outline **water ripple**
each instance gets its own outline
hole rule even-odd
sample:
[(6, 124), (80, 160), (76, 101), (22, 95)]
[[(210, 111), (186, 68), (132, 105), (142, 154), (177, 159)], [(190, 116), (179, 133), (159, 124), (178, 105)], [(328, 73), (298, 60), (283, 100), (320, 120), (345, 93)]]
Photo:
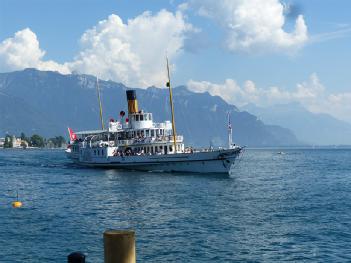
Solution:
[[(158, 173), (125, 172), (116, 170), (84, 169), (67, 161), (62, 151), (29, 151), (1, 150), (0, 158), (0, 262), (65, 262), (68, 253), (78, 250), (86, 252), (88, 262), (103, 262), (102, 234), (105, 229), (135, 229), (137, 236), (137, 257), (139, 262), (281, 262), (285, 261), (320, 262), (346, 262), (351, 260), (351, 250), (349, 246), (351, 239), (351, 181), (350, 150), (284, 150), (286, 155), (279, 155), (273, 150), (247, 150), (244, 157), (230, 176), (166, 174)], [(10, 208), (18, 190), (25, 207), (17, 210)]]

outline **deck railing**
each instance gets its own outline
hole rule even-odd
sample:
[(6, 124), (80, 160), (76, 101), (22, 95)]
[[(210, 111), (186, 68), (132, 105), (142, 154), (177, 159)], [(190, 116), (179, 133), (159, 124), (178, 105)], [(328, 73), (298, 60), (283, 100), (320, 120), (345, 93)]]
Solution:
[[(139, 138), (124, 140), (118, 140), (117, 145), (117, 146), (121, 146), (135, 144), (143, 144), (158, 143), (173, 142), (173, 136), (169, 135), (167, 136), (149, 137)], [(176, 141), (179, 142), (183, 142), (183, 136), (179, 135), (177, 136), (176, 137)]]
[[(173, 142), (173, 136), (171, 135), (166, 135), (168, 136), (147, 137), (136, 138), (132, 139), (119, 140), (118, 139), (117, 144), (113, 141), (108, 141), (110, 142), (104, 141), (96, 141), (90, 142), (84, 141), (79, 144), (80, 148), (95, 148), (104, 147), (108, 145), (111, 146), (123, 146), (137, 144), (147, 144), (156, 143), (154, 144), (161, 143), (169, 143)], [(177, 135), (176, 138), (176, 142), (180, 143), (183, 142), (183, 136), (181, 135)]]

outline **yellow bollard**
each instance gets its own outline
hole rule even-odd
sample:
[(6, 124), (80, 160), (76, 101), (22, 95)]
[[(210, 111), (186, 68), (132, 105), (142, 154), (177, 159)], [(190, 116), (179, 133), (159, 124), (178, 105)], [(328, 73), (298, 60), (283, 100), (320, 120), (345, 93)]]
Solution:
[(106, 230), (103, 235), (104, 237), (104, 263), (135, 263), (136, 261), (135, 235), (135, 232), (132, 230)]

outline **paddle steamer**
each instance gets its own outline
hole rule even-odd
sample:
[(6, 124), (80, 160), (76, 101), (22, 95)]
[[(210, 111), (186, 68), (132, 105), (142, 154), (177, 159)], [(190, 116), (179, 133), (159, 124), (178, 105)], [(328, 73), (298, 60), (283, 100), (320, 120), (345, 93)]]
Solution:
[(170, 102), (172, 114), (172, 121), (167, 121), (160, 123), (153, 122), (153, 114), (139, 109), (135, 90), (127, 90), (126, 93), (128, 104), (128, 114), (121, 110), (119, 120), (110, 119), (107, 129), (104, 129), (102, 117), (101, 102), (100, 105), (100, 114), (102, 126), (102, 130), (81, 132), (74, 133), (70, 129), (70, 137), (72, 142), (66, 152), (68, 157), (81, 165), (92, 167), (100, 167), (147, 171), (182, 172), (211, 173), (228, 173), (233, 166), (236, 160), (242, 151), (242, 147), (232, 144), (232, 128), (228, 114), (228, 147), (225, 149), (208, 149), (196, 150), (190, 147), (186, 147), (184, 144), (183, 136), (176, 134), (172, 96), (172, 90), (169, 80), (167, 86), (170, 92)]

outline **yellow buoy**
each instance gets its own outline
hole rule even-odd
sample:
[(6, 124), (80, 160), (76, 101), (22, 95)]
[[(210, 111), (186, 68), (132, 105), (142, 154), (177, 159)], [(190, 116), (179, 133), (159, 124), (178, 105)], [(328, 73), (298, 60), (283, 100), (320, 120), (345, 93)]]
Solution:
[(18, 208), (22, 207), (22, 202), (18, 201), (14, 201), (13, 203), (12, 201), (12, 207), (14, 208)]
[(16, 196), (16, 201), (12, 202), (12, 207), (14, 208), (18, 208), (22, 207), (22, 202), (19, 201), (18, 196), (18, 191), (15, 193), (17, 193)]

